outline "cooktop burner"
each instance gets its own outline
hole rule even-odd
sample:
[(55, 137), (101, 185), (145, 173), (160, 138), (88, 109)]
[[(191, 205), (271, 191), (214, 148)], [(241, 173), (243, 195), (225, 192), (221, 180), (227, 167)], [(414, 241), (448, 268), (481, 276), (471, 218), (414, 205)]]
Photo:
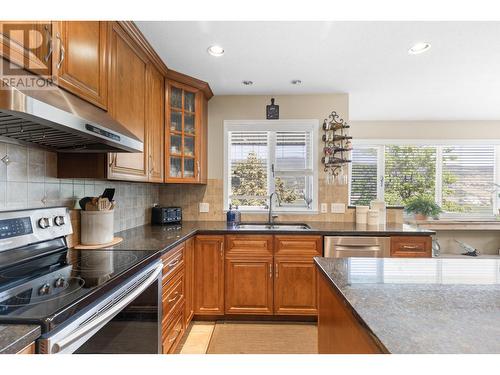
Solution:
[[(51, 330), (70, 316), (77, 313), (119, 284), (123, 280), (129, 277), (134, 273), (134, 269), (140, 264), (144, 266), (159, 256), (155, 251), (113, 250), (64, 250), (37, 258), (24, 263), (0, 270), (0, 322), (36, 322), (41, 324), (44, 332)], [(0, 252), (0, 266), (2, 260)]]

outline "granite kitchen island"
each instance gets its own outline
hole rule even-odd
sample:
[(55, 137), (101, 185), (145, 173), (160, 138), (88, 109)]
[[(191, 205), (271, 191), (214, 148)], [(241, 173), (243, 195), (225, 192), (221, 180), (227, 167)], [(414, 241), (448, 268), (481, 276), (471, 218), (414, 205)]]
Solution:
[(337, 259), (317, 257), (315, 263), (319, 270), (318, 295), (319, 300), (318, 335), (318, 348), (321, 353), (500, 353), (500, 259), (462, 259), (350, 258)]

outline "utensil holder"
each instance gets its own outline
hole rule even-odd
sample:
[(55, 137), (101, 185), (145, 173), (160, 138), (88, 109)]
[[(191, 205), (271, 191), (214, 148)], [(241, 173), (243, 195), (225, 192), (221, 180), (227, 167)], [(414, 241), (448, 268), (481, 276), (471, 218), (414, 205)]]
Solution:
[(81, 210), (81, 244), (86, 245), (99, 245), (108, 243), (112, 241), (114, 236), (114, 210), (106, 211), (85, 211)]

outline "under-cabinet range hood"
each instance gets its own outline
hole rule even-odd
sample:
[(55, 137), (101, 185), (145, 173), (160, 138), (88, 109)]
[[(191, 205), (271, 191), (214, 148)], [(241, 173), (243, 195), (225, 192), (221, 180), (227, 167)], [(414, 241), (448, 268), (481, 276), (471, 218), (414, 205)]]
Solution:
[[(3, 81), (0, 88), (0, 139), (33, 144), (59, 152), (83, 152), (87, 153), (106, 152), (143, 152), (143, 143), (106, 112), (55, 86), (49, 89), (27, 90), (9, 86)], [(122, 93), (127, 96), (131, 93)]]

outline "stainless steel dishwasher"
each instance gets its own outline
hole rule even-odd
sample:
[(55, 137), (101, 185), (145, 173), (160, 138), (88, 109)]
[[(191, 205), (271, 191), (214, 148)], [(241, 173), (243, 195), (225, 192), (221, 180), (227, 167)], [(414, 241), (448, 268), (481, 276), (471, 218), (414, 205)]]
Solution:
[(350, 257), (390, 257), (390, 237), (373, 237), (351, 236), (324, 236), (324, 256), (327, 257), (339, 258)]

